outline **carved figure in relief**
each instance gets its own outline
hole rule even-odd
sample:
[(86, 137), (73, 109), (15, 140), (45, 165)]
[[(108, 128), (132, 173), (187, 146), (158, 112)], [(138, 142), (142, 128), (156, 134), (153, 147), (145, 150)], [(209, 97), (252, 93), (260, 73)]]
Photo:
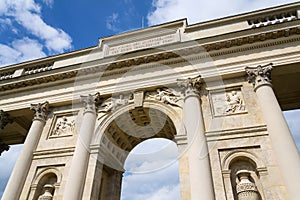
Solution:
[(227, 106), (225, 112), (226, 113), (234, 113), (238, 112), (243, 111), (245, 110), (245, 106), (242, 100), (238, 94), (237, 91), (232, 91), (230, 96), (230, 94), (226, 94), (226, 98)]
[(176, 95), (175, 93), (170, 90), (166, 89), (157, 89), (155, 94), (154, 95), (150, 94), (148, 94), (148, 98), (149, 97), (156, 100), (161, 102), (167, 104), (174, 106), (180, 107), (177, 102), (180, 100), (180, 95)]
[(75, 122), (73, 119), (70, 123), (67, 118), (68, 117), (63, 116), (61, 121), (56, 124), (55, 128), (52, 133), (52, 135), (58, 136), (67, 134), (68, 133), (72, 133), (74, 130), (75, 126)]
[(120, 98), (109, 98), (105, 101), (102, 104), (99, 109), (99, 113), (107, 113), (116, 110), (118, 107), (123, 106), (129, 104), (132, 100), (132, 95), (131, 95), (128, 97), (124, 98), (124, 95), (120, 94), (119, 97)]

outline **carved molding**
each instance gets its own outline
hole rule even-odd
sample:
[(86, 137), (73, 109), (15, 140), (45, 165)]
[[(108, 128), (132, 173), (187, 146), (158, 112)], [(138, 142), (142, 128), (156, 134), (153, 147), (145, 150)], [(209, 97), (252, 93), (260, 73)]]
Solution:
[(184, 92), (185, 96), (186, 97), (192, 95), (199, 95), (200, 88), (202, 84), (201, 75), (198, 75), (198, 76), (191, 78), (190, 77), (186, 79), (177, 79), (178, 83), (178, 86), (182, 88)]
[(245, 69), (248, 76), (248, 82), (253, 84), (255, 90), (259, 87), (263, 85), (270, 85), (271, 87), (271, 79), (272, 63), (270, 63), (266, 65), (259, 65), (256, 67), (246, 67)]
[(88, 96), (80, 96), (80, 101), (83, 102), (84, 108), (84, 112), (91, 112), (95, 113), (98, 106), (101, 104), (102, 100), (100, 97), (100, 93), (98, 91), (97, 93), (93, 95), (89, 94)]
[(8, 113), (7, 113), (2, 110), (0, 110), (0, 130), (5, 128), (5, 127), (8, 123), (12, 123), (13, 122), (13, 118), (10, 117)]
[(47, 116), (49, 113), (49, 102), (47, 101), (43, 103), (33, 104), (31, 104), (30, 110), (31, 110), (34, 112), (34, 116), (33, 120), (35, 120), (46, 121), (47, 117)]

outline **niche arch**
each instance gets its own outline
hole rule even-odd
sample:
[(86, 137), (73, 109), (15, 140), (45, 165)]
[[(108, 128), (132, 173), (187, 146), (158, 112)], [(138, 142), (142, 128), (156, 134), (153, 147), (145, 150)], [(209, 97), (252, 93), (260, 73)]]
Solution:
[(255, 184), (261, 200), (265, 200), (264, 193), (264, 189), (263, 185), (261, 181), (261, 177), (267, 175), (267, 170), (264, 163), (261, 159), (258, 159), (258, 156), (254, 153), (247, 150), (234, 150), (226, 154), (221, 164), (222, 169), (222, 173), (226, 194), (228, 199), (238, 200), (237, 196), (236, 185), (237, 187), (238, 178), (236, 174), (240, 171), (249, 171), (250, 175), (249, 180)]
[(48, 168), (43, 169), (37, 173), (35, 177), (31, 186), (31, 189), (29, 199), (36, 200), (38, 200), (39, 196), (43, 194), (45, 185), (52, 185), (53, 187), (52, 191), (51, 192), (54, 198), (56, 196), (61, 183), (62, 178), (62, 174), (61, 173), (57, 168), (53, 167), (46, 167)]

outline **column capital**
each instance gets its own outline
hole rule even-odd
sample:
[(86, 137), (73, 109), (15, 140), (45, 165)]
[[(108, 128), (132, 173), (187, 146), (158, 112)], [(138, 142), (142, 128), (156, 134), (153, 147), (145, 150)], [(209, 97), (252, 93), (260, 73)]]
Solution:
[(87, 112), (91, 112), (95, 113), (97, 108), (101, 103), (100, 93), (98, 91), (95, 95), (89, 94), (86, 96), (81, 95), (80, 97), (80, 101), (83, 102), (84, 108), (84, 113)]
[(13, 118), (10, 117), (8, 113), (7, 113), (2, 110), (0, 110), (0, 130), (3, 129), (4, 129), (4, 128), (8, 123), (12, 123), (13, 122)]
[(186, 79), (177, 79), (178, 86), (182, 88), (184, 91), (185, 97), (192, 96), (199, 96), (199, 93), (202, 82), (201, 77), (201, 75), (198, 75), (198, 76), (190, 78), (190, 77)]
[(267, 85), (271, 86), (271, 73), (273, 64), (271, 63), (264, 65), (259, 65), (256, 67), (246, 67), (245, 69), (248, 76), (248, 82), (253, 84), (255, 92), (257, 89), (257, 88), (263, 85)]
[(35, 120), (46, 121), (47, 117), (47, 116), (49, 113), (49, 102), (47, 101), (43, 103), (31, 104), (30, 111), (31, 109), (34, 113), (34, 117), (33, 120)]
[(11, 146), (9, 146), (6, 144), (0, 139), (0, 157), (3, 151), (8, 151), (10, 147)]

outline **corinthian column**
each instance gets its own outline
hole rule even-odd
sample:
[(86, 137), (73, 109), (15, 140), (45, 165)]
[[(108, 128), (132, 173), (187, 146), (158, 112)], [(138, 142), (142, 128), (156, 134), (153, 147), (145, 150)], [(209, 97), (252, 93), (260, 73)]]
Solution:
[(48, 102), (43, 102), (45, 103), (32, 104), (30, 109), (34, 112), (34, 116), (32, 124), (29, 131), (27, 135), (21, 152), (15, 165), (12, 173), (9, 180), (4, 193), (1, 200), (18, 200), (21, 193), (30, 167), (33, 156), (33, 152), (34, 152), (36, 148), (44, 127), (46, 120), (48, 112), (48, 108), (49, 104)]
[(294, 141), (292, 137), (287, 124), (281, 110), (271, 85), (271, 77), (272, 63), (264, 66), (260, 65), (254, 68), (246, 67), (246, 73), (248, 74), (248, 78), (249, 82), (253, 84), (255, 92), (256, 92), (261, 108), (267, 127), (270, 139), (272, 143), (273, 148), (276, 155), (277, 161), (280, 168), (284, 183), (289, 194), (289, 199), (296, 200), (300, 199), (300, 159), (298, 151)]
[(189, 161), (190, 187), (190, 191), (191, 199), (206, 200), (214, 200), (214, 194), (209, 155), (207, 143), (205, 135), (204, 122), (203, 123), (202, 111), (200, 103), (200, 97), (199, 93), (201, 82), (201, 78), (199, 75), (198, 77), (185, 79), (186, 80), (179, 80), (179, 86), (183, 87), (185, 94), (184, 104), (183, 111), (183, 119), (185, 126), (187, 134), (188, 146), (187, 152)]
[(96, 93), (95, 95), (81, 96), (81, 100), (84, 104), (84, 110), (82, 122), (78, 137), (76, 146), (70, 169), (68, 176), (63, 198), (65, 200), (81, 200), (84, 186), (88, 163), (90, 152), (90, 144), (94, 131), (96, 119), (96, 108), (99, 104), (100, 100), (100, 94)]

